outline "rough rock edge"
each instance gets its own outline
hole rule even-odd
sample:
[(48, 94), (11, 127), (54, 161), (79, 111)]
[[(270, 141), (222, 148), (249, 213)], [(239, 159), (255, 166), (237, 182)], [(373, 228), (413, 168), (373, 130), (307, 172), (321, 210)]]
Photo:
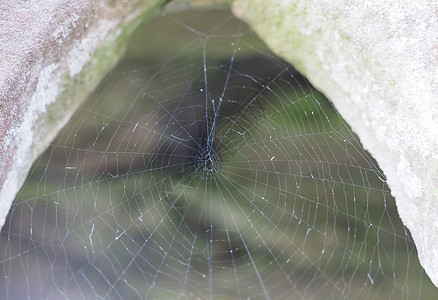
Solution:
[(104, 76), (115, 64), (122, 55), (127, 38), (137, 25), (157, 10), (162, 0), (116, 1), (110, 4), (103, 0), (93, 2), (82, 0), (69, 3), (59, 0), (41, 2), (36, 0), (22, 1), (9, 0), (0, 2), (0, 165), (0, 228), (4, 223), (16, 194), (24, 181), (33, 162), (44, 150), (57, 133), (67, 122), (76, 109)]
[(384, 172), (395, 199), (400, 217), (411, 233), (416, 245), (420, 261), (433, 283), (438, 287), (438, 34), (438, 2), (425, 0), (415, 1), (406, 0), (398, 1), (375, 0), (365, 1), (298, 0), (277, 2), (260, 0), (239, 0), (233, 2), (233, 10), (235, 14), (250, 24), (259, 35), (275, 52), (293, 64), (319, 89), (332, 100), (338, 110), (360, 138), (364, 146), (375, 158)]

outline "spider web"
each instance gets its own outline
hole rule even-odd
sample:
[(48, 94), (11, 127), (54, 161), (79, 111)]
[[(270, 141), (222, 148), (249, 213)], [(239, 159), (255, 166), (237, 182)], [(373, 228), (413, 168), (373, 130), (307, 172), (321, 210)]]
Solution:
[(437, 297), (438, 293), (420, 266), (412, 239), (398, 217), (394, 200), (379, 168), (329, 102), (289, 65), (269, 52), (249, 29), (226, 12), (187, 12), (160, 18), (139, 31), (134, 37), (125, 59), (107, 78), (35, 164), (22, 190), (15, 201), (1, 234), (0, 247), (0, 299), (79, 299), (100, 298), (123, 299), (161, 298), (182, 299), (208, 298), (227, 299), (327, 299), (416, 299)]

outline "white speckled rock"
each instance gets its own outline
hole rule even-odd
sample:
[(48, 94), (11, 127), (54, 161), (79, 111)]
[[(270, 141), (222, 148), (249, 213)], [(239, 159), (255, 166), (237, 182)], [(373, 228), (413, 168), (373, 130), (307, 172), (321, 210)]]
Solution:
[(109, 1), (100, 0), (96, 1), (81, 0), (69, 2), (59, 0), (43, 1), (31, 0), (25, 1), (5, 0), (0, 2), (0, 226), (2, 226), (15, 196), (22, 184), (32, 163), (69, 119), (79, 105), (117, 61), (123, 52), (124, 46), (129, 33), (149, 14), (153, 13), (163, 0)]
[(438, 287), (438, 2), (423, 0), (415, 1), (407, 0), (397, 1), (375, 0), (366, 1), (300, 0), (269, 1), (261, 0), (238, 0), (233, 2), (233, 9), (236, 15), (248, 22), (275, 52), (296, 66), (311, 82), (331, 99), (338, 110), (359, 136), (364, 146), (375, 158), (384, 172), (393, 193), (401, 219), (411, 232), (416, 245), (421, 263), (434, 283)]

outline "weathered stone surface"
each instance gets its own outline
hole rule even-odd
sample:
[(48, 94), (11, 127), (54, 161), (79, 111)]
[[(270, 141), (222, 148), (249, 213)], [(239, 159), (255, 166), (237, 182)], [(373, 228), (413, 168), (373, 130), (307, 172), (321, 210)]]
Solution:
[(311, 82), (331, 99), (338, 110), (359, 136), (364, 146), (375, 158), (384, 172), (393, 193), (401, 219), (411, 232), (416, 245), (421, 263), (434, 283), (438, 287), (438, 2), (425, 0), (415, 1), (406, 0), (398, 1), (373, 0), (369, 1), (295, 0), (287, 1), (240, 0), (232, 2), (234, 13), (249, 23), (274, 51), (296, 66)]
[(68, 2), (59, 0), (43, 1), (30, 0), (26, 1), (6, 0), (0, 2), (0, 226), (2, 226), (14, 198), (22, 184), (33, 161), (47, 146), (85, 98), (95, 87), (100, 80), (114, 65), (122, 54), (126, 40), (130, 32), (149, 14), (153, 13), (164, 0), (110, 1), (98, 0), (94, 1), (82, 0)]

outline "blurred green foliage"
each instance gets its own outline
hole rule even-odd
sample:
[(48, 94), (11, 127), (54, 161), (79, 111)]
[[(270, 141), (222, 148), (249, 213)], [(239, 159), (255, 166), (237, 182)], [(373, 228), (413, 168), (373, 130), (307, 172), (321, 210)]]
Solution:
[[(261, 115), (255, 112), (233, 119), (245, 106), (254, 94), (282, 68), (289, 68), (285, 63), (274, 57), (251, 31), (225, 11), (207, 12), (183, 12), (157, 19), (141, 28), (132, 37), (126, 56), (82, 107), (44, 155), (38, 160), (17, 199), (2, 234), (2, 266), (16, 282), (29, 277), (28, 286), (52, 297), (62, 295), (60, 291), (71, 290), (70, 296), (92, 295), (111, 298), (194, 298), (264, 298), (266, 292), (273, 298), (346, 298), (403, 299), (432, 297), (438, 293), (420, 267), (412, 240), (398, 217), (394, 202), (376, 164), (361, 146), (357, 138), (324, 97), (290, 68), (291, 82), (280, 80), (260, 96), (267, 108)], [(208, 66), (208, 84), (212, 97), (217, 100), (224, 84), (230, 57), (234, 57), (236, 71), (227, 91), (228, 102), (222, 121), (235, 123), (231, 130), (217, 131), (218, 139), (224, 140), (224, 153), (221, 173), (206, 180), (197, 176), (189, 162), (182, 160), (188, 170), (175, 172), (162, 163), (159, 169), (150, 160), (171, 154), (156, 149), (164, 149), (175, 156), (191, 157), (174, 141), (157, 148), (163, 140), (171, 140), (172, 128), (167, 111), (181, 124), (193, 124), (197, 117), (197, 102), (203, 95), (203, 66)], [(18, 284), (9, 281), (10, 295), (22, 295)], [(65, 275), (52, 277), (51, 273)], [(25, 259), (26, 267), (20, 268)]]

